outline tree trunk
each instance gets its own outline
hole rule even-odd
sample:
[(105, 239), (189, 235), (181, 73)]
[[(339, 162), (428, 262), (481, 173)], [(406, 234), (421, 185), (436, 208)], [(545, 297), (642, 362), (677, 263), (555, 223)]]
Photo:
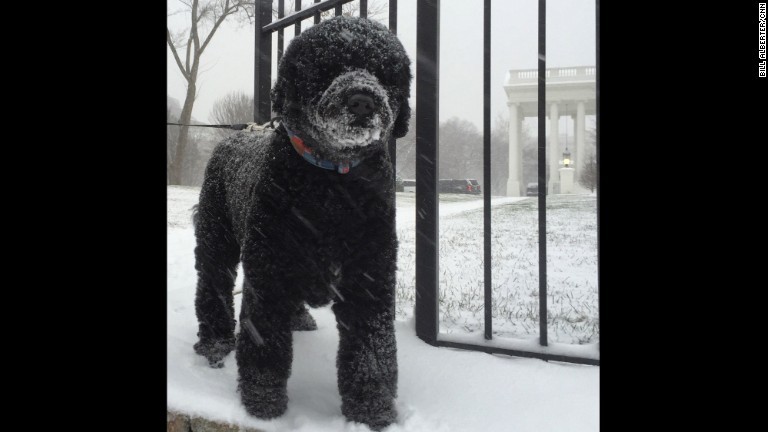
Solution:
[[(188, 126), (181, 126), (175, 151), (174, 159), (170, 165), (170, 184), (177, 185), (182, 185), (183, 166), (187, 148), (189, 128)], [(196, 88), (194, 80), (187, 85), (187, 91), (182, 111), (181, 112), (179, 122), (183, 125), (189, 125), (191, 121), (192, 111), (194, 105)]]

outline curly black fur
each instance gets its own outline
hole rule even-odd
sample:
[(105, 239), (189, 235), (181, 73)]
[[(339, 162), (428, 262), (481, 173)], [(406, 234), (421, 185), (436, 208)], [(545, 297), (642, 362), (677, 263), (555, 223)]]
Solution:
[[(195, 307), (199, 323), (199, 342), (193, 347), (215, 367), (222, 367), (224, 357), (235, 348), (241, 399), (249, 414), (265, 419), (283, 415), (288, 405), (286, 386), (292, 362), (292, 328), (314, 324), (303, 305), (319, 306), (332, 302), (340, 338), (337, 362), (342, 411), (347, 418), (380, 429), (396, 421), (397, 370), (394, 319), (396, 252), (394, 180), (386, 144), (390, 136), (402, 137), (409, 129), (410, 61), (398, 39), (382, 25), (365, 19), (339, 17), (320, 23), (294, 39), (279, 64), (277, 81), (272, 91), (273, 110), (282, 116), (285, 126), (313, 144), (314, 155), (332, 160), (361, 160), (347, 175), (311, 165), (296, 152), (282, 127), (264, 132), (239, 132), (218, 145), (208, 164), (195, 218), (197, 286)], [(239, 334), (235, 337), (233, 290), (238, 262), (243, 262), (244, 282)], [(346, 102), (355, 94), (365, 94), (376, 108), (369, 116), (356, 116)]]

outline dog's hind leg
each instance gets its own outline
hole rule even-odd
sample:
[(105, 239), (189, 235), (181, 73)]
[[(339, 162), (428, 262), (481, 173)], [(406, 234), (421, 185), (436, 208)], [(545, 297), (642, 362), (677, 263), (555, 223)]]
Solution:
[(235, 329), (233, 290), (239, 258), (240, 248), (224, 215), (225, 211), (222, 194), (214, 181), (207, 182), (202, 188), (200, 202), (195, 218), (195, 232), (198, 244), (195, 249), (196, 267), (198, 278), (195, 302), (195, 308), (199, 324), (198, 341), (194, 346), (195, 352), (206, 357), (212, 367), (222, 367), (224, 357), (235, 348), (234, 328)]

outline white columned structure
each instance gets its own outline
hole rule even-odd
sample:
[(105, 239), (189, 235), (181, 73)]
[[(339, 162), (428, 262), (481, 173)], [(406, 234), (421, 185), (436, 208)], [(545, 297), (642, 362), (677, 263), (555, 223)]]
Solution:
[[(548, 193), (563, 193), (559, 165), (563, 151), (560, 147), (560, 131), (558, 125), (561, 115), (560, 108), (576, 106), (576, 114), (569, 108), (568, 116), (574, 118), (576, 146), (574, 154), (575, 170), (572, 172), (576, 183), (586, 160), (585, 137), (585, 116), (596, 114), (596, 71), (594, 66), (579, 66), (546, 69), (545, 82), (546, 99), (549, 104), (550, 134), (547, 147), (549, 178), (547, 186)], [(535, 182), (537, 177), (536, 172), (522, 172), (522, 157), (521, 118), (538, 116), (538, 68), (525, 70), (510, 70), (505, 77), (504, 87), (510, 108), (509, 153), (509, 176), (507, 184), (507, 196), (522, 196), (526, 182)], [(577, 193), (584, 192), (577, 184), (573, 187)]]
[(508, 102), (509, 112), (509, 173), (506, 191), (508, 196), (521, 196), (522, 164), (522, 144), (520, 140), (522, 125), (521, 126), (519, 103), (513, 102)]
[(586, 160), (585, 139), (585, 106), (584, 101), (577, 101), (577, 106), (575, 122), (576, 154), (576, 167), (574, 177), (575, 189), (578, 191), (585, 191), (585, 189), (579, 185), (578, 179), (582, 172)]
[(559, 193), (560, 183), (560, 175), (558, 169), (558, 164), (560, 156), (559, 145), (559, 117), (558, 106), (556, 102), (555, 102), (550, 105), (550, 131), (549, 154), (549, 170), (548, 193), (551, 194)]

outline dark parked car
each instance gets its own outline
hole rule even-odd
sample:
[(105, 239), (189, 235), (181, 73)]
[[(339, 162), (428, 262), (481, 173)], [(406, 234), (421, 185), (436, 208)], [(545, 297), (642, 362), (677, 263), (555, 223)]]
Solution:
[(538, 196), (538, 183), (528, 183), (526, 189), (526, 196)]
[(402, 182), (404, 192), (408, 192), (415, 193), (416, 185), (416, 181), (412, 179), (404, 179)]
[(439, 179), (439, 192), (442, 193), (481, 194), (481, 187), (479, 183), (476, 179)]

